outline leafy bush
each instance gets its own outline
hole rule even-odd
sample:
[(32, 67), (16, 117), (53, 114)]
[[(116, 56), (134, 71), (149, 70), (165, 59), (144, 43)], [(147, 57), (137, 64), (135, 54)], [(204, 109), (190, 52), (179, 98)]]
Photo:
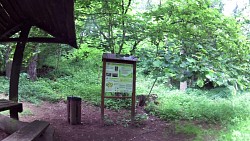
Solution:
[(9, 88), (9, 80), (2, 76), (0, 78), (0, 93), (7, 94), (8, 94)]
[(220, 98), (212, 99), (204, 95), (196, 96), (198, 95), (188, 95), (182, 92), (176, 91), (172, 91), (167, 94), (163, 94), (159, 95), (159, 105), (150, 105), (146, 108), (148, 109), (165, 120), (178, 120), (182, 119), (189, 120), (201, 120), (214, 123), (229, 123), (233, 122), (234, 118), (246, 119), (250, 114), (250, 94), (241, 95), (231, 98), (226, 99), (224, 98)]
[(219, 141), (231, 140), (232, 141), (249, 141), (250, 139), (250, 129), (249, 127), (250, 123), (250, 119), (248, 118), (245, 120), (239, 120), (237, 123), (233, 124), (227, 126), (225, 131), (221, 131), (220, 134), (220, 136), (218, 138)]

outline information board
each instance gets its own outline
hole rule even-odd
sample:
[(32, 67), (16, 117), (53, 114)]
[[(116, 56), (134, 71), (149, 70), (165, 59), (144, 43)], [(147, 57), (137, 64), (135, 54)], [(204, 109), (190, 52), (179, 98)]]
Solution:
[(119, 63), (107, 62), (106, 67), (105, 84), (105, 92), (114, 92), (127, 93), (131, 93), (133, 88), (133, 64), (123, 64)]

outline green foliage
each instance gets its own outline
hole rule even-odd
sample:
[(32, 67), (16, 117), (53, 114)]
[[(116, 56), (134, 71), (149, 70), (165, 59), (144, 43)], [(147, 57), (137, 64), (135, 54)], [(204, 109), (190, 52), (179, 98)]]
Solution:
[(103, 52), (100, 50), (89, 46), (88, 44), (84, 43), (85, 44), (81, 44), (79, 49), (73, 49), (67, 54), (65, 59), (69, 60), (67, 61), (72, 61), (69, 63), (74, 63), (79, 61), (84, 60), (90, 63), (96, 63), (96, 65), (100, 65), (100, 63), (102, 56)]
[(249, 128), (250, 123), (250, 119), (248, 117), (246, 120), (242, 120), (238, 119), (238, 123), (237, 121), (235, 124), (227, 126), (225, 130), (226, 131), (222, 131), (221, 130), (220, 135), (218, 139), (220, 141), (228, 140), (233, 141), (246, 141), (250, 140), (250, 126)]
[(132, 0), (114, 0), (110, 1), (94, 1), (88, 2), (86, 7), (85, 2), (77, 1), (76, 7), (76, 14), (77, 16), (76, 25), (78, 33), (80, 33), (80, 43), (84, 42), (90, 45), (103, 50), (114, 53), (126, 53), (133, 52), (136, 48), (140, 41), (142, 41), (145, 37), (142, 32), (146, 25), (146, 21), (145, 23), (144, 20), (141, 20), (139, 15), (135, 15), (131, 12), (131, 8)]
[(112, 99), (106, 99), (105, 102), (106, 108), (115, 110), (117, 111), (121, 109), (130, 109), (131, 107), (131, 99), (120, 99), (116, 100)]
[(180, 122), (175, 122), (175, 133), (180, 133), (192, 136), (194, 136), (194, 137), (193, 141), (210, 140), (215, 140), (215, 139), (217, 136), (216, 130), (205, 129), (200, 125), (196, 125), (192, 123), (186, 122), (188, 123), (183, 122), (179, 123)]
[(0, 71), (2, 71), (4, 67), (5, 63), (4, 65), (5, 59), (4, 54), (5, 48), (6, 50), (5, 46), (0, 44)]
[[(159, 95), (158, 102), (160, 104), (148, 103), (146, 110), (150, 113), (156, 115), (165, 120), (174, 120), (203, 121), (207, 123), (213, 123), (225, 125), (225, 129), (221, 132), (219, 138), (222, 140), (249, 140), (249, 130), (250, 102), (249, 93), (239, 93), (239, 90), (244, 90), (249, 88), (250, 76), (250, 52), (249, 37), (246, 36), (249, 32), (243, 34), (241, 23), (237, 22), (235, 18), (226, 17), (220, 13), (221, 9), (216, 9), (212, 3), (208, 0), (191, 0), (187, 1), (179, 0), (165, 0), (160, 4), (152, 7), (148, 6), (139, 12), (130, 7), (134, 1), (126, 0), (116, 0), (106, 1), (90, 0), (84, 1), (80, 0), (76, 0), (76, 28), (80, 49), (72, 49), (64, 45), (53, 45), (29, 44), (24, 56), (24, 66), (27, 66), (30, 57), (32, 57), (34, 52), (39, 53), (39, 58), (38, 62), (39, 66), (46, 65), (54, 68), (51, 72), (34, 82), (28, 81), (26, 72), (21, 74), (19, 89), (20, 99), (38, 103), (42, 100), (54, 101), (65, 100), (67, 96), (79, 96), (85, 101), (89, 102), (100, 107), (102, 53), (105, 51), (127, 54), (133, 54), (139, 56), (136, 90), (136, 94), (148, 94), (153, 84), (155, 78), (157, 78), (157, 82), (151, 93)], [(176, 125), (176, 132), (196, 135), (197, 140), (202, 140), (205, 133), (215, 133), (190, 124), (185, 125)], [(197, 89), (193, 89), (189, 89), (185, 92), (175, 90), (168, 84), (170, 79), (179, 81), (192, 80)], [(117, 100), (109, 99), (105, 101), (106, 108), (117, 110), (123, 108), (130, 109), (131, 102), (128, 100)], [(0, 93), (8, 94), (8, 89), (9, 81), (0, 76)], [(0, 69), (4, 70), (4, 53), (6, 50), (5, 46), (0, 45)], [(205, 90), (198, 89), (206, 86), (210, 81), (217, 89)], [(135, 120), (139, 123), (149, 117), (146, 115), (137, 115)], [(126, 118), (122, 117), (120, 121), (122, 125), (127, 126), (130, 121)], [(34, 29), (31, 34), (40, 35), (46, 35)], [(112, 126), (115, 122), (107, 117), (106, 122)], [(38, 46), (37, 50), (33, 50), (33, 46)]]
[[(249, 72), (249, 51), (250, 46), (249, 42), (241, 30), (241, 26), (235, 19), (224, 16), (216, 9), (211, 7), (212, 4), (208, 1), (199, 1), (193, 0), (189, 1), (175, 0), (169, 0), (160, 7), (147, 14), (151, 17), (150, 24), (152, 28), (148, 28), (149, 31), (154, 38), (150, 40), (157, 48), (156, 50), (152, 49), (142, 50), (142, 61), (147, 71), (155, 72), (155, 74), (172, 78), (181, 81), (192, 79), (195, 81), (197, 86), (202, 87), (212, 81), (214, 86), (233, 86), (237, 89), (246, 89), (249, 85), (250, 76)], [(154, 26), (158, 26), (160, 30), (155, 30)], [(156, 56), (148, 55), (149, 54), (156, 54)], [(148, 53), (145, 55), (144, 51)]]
[(109, 116), (105, 115), (104, 116), (104, 125), (109, 126), (116, 124), (114, 122)]
[(250, 114), (249, 98), (249, 94), (241, 95), (231, 98), (226, 99), (224, 98), (218, 98), (214, 99), (214, 97), (208, 97), (204, 95), (196, 96), (198, 95), (188, 95), (178, 91), (172, 91), (167, 94), (161, 94), (159, 97), (159, 105), (150, 105), (147, 107), (152, 113), (157, 115), (166, 120), (178, 120), (182, 119), (189, 120), (200, 120), (213, 123), (229, 123), (233, 122), (234, 118), (246, 119)]
[(5, 77), (1, 76), (0, 79), (0, 93), (3, 94), (8, 94), (9, 88), (9, 82), (6, 78), (5, 80)]
[(138, 114), (136, 115), (135, 116), (135, 120), (136, 126), (140, 126), (141, 125), (147, 120), (149, 119), (147, 118), (149, 118), (147, 114)]

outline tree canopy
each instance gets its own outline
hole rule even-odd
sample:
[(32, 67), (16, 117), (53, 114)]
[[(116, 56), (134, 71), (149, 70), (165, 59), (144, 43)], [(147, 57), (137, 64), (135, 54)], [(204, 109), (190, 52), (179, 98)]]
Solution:
[[(164, 77), (166, 82), (168, 78), (179, 81), (191, 80), (190, 86), (196, 86), (203, 87), (207, 84), (211, 83), (215, 86), (227, 86), (231, 85), (238, 89), (242, 89), (249, 88), (250, 74), (250, 67), (249, 18), (246, 14), (249, 9), (249, 5), (240, 10), (237, 6), (230, 17), (223, 14), (223, 3), (219, 0), (161, 0), (157, 1), (151, 0), (146, 0), (142, 1), (136, 0), (75, 0), (75, 19), (78, 42), (81, 48), (71, 55), (75, 55), (79, 58), (89, 53), (86, 48), (94, 48), (106, 52), (136, 55), (140, 60), (139, 66), (145, 74), (151, 74), (155, 77)], [(0, 53), (1, 69), (4, 69), (6, 55), (9, 51), (5, 45), (1, 45), (0, 48), (3, 52)], [(41, 56), (46, 56), (48, 53), (45, 47), (36, 52)], [(27, 52), (26, 63), (32, 56), (34, 49), (29, 49)], [(31, 34), (41, 34), (40, 31), (33, 30)], [(70, 49), (63, 49), (67, 53)]]

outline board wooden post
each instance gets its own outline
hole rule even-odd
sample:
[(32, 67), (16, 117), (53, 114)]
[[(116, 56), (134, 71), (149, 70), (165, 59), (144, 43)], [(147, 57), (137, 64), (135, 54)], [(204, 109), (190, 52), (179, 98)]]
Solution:
[(106, 59), (103, 59), (103, 64), (102, 79), (102, 84), (101, 99), (101, 116), (102, 122), (104, 119), (104, 105), (105, 107), (104, 103), (105, 89), (105, 81), (106, 67)]
[(135, 108), (136, 98), (135, 100), (136, 94), (136, 62), (134, 62), (133, 65), (133, 82), (132, 86), (133, 84), (132, 93), (132, 98), (131, 113), (131, 120), (132, 124), (134, 124), (135, 114)]
[[(136, 94), (136, 66), (137, 58), (136, 58), (132, 56), (127, 56), (118, 54), (114, 54), (104, 53), (102, 58), (103, 62), (102, 81), (101, 102), (101, 118), (104, 124), (104, 116), (105, 98), (123, 99), (130, 98), (131, 98), (131, 120), (132, 124), (134, 123), (135, 115), (135, 108), (136, 98), (135, 100)], [(118, 95), (112, 96), (106, 96), (105, 94), (106, 92), (112, 92), (110, 93), (120, 94)], [(130, 96), (119, 95), (122, 94), (120, 93), (130, 94)]]

